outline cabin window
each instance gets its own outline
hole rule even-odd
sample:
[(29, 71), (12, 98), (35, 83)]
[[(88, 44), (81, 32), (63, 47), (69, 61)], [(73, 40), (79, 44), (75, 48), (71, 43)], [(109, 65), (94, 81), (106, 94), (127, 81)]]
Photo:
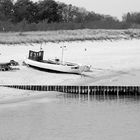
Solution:
[(30, 57), (33, 57), (33, 52), (30, 52)]
[(42, 55), (42, 53), (40, 51), (39, 54), (40, 58)]

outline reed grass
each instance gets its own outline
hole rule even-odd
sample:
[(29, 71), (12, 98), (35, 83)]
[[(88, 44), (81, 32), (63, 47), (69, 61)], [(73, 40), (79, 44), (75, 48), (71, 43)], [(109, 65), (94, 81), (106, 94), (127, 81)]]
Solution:
[(91, 40), (91, 41), (115, 40), (127, 39), (140, 38), (140, 31), (139, 29), (133, 30), (135, 29), (119, 30), (113, 30), (95, 29), (83, 29), (81, 30), (66, 30), (48, 31), (41, 31), (23, 32), (0, 32), (0, 44), (17, 44), (26, 43), (24, 44), (33, 43), (52, 42), (57, 42), (74, 41), (80, 41)]

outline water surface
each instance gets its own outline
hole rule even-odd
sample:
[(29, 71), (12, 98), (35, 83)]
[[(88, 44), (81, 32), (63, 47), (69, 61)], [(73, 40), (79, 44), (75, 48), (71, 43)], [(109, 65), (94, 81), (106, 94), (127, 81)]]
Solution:
[(70, 140), (74, 139), (79, 140), (89, 140), (93, 139), (98, 140), (133, 140), (139, 140), (140, 136), (139, 134), (140, 126), (140, 101), (138, 97), (126, 97), (106, 96), (91, 96), (70, 94), (54, 93), (46, 93), (46, 97), (40, 98), (38, 99), (28, 100), (21, 102), (6, 104), (0, 104), (0, 140), (62, 140)]

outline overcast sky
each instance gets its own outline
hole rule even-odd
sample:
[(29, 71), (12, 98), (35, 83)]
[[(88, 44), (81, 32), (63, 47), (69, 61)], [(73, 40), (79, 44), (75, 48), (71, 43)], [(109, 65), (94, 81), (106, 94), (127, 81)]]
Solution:
[[(128, 12), (140, 12), (140, 0), (54, 0), (57, 1), (63, 2), (67, 4), (71, 4), (79, 7), (83, 7), (90, 11), (94, 11), (95, 13), (111, 15), (112, 16), (114, 16), (121, 20), (123, 14), (127, 13)], [(37, 0), (31, 0), (34, 1), (39, 1)]]

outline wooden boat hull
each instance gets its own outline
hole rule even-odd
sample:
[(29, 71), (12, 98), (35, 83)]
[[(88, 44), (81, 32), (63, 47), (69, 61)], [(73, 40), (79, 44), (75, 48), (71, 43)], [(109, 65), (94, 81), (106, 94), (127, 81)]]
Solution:
[(32, 67), (42, 70), (53, 72), (69, 73), (80, 74), (84, 71), (85, 67), (86, 66), (81, 66), (77, 65), (73, 66), (70, 66), (59, 64), (60, 65), (54, 64), (45, 63), (41, 62), (28, 59), (26, 59), (25, 62), (26, 64)]

